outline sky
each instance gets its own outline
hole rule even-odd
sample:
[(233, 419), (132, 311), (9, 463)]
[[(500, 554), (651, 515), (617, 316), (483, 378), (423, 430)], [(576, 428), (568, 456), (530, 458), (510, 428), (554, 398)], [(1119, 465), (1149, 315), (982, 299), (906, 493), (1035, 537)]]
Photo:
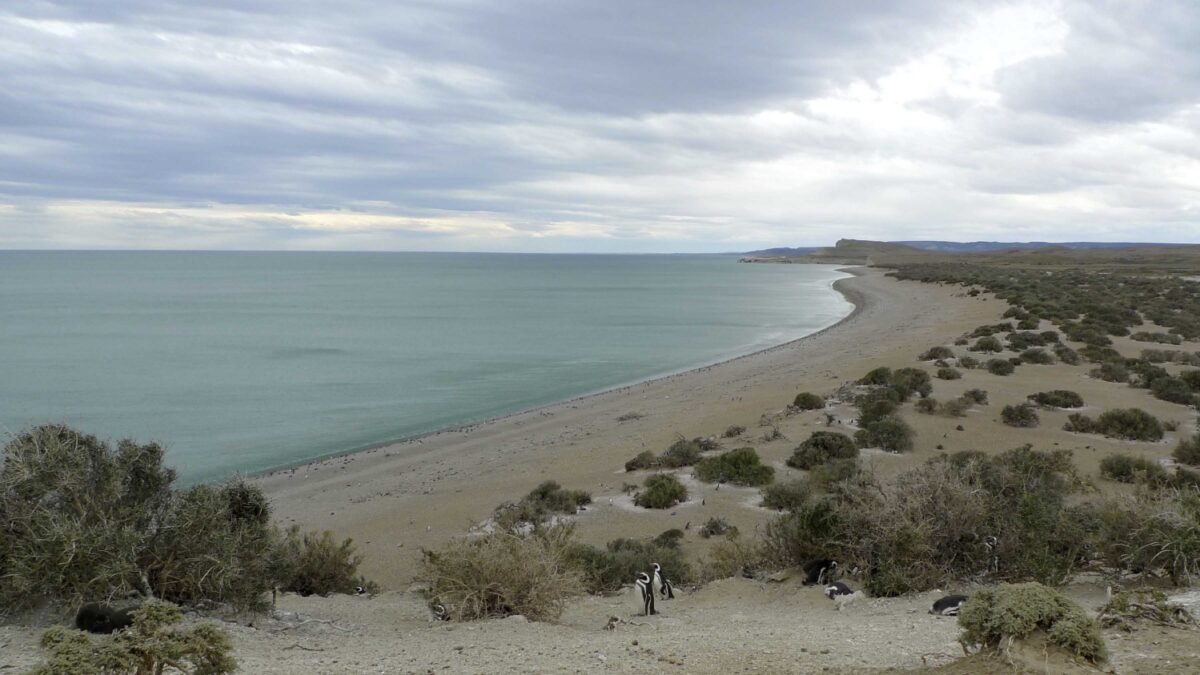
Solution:
[(0, 249), (424, 250), (570, 252), (710, 252), (829, 244), (842, 237), (883, 240), (1114, 241), (1200, 242), (1200, 3), (1190, 0), (1004, 3), (931, 1), (481, 0), (280, 0), (26, 0), (0, 5)]

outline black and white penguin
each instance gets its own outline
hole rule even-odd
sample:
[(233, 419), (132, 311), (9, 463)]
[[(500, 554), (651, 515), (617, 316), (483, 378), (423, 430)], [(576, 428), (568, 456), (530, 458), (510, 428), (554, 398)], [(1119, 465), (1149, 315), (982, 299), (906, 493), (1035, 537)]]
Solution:
[(109, 634), (130, 626), (133, 622), (132, 613), (138, 608), (115, 609), (110, 606), (99, 603), (86, 603), (80, 607), (75, 618), (75, 627), (80, 630), (100, 634)]
[(661, 567), (659, 563), (653, 563), (653, 587), (658, 589), (661, 596), (665, 599), (674, 599), (673, 591), (673, 587), (670, 581), (665, 578), (661, 572)]
[(957, 616), (959, 612), (961, 605), (967, 601), (968, 596), (959, 594), (951, 594), (943, 597), (934, 602), (929, 613), (934, 615), (943, 616)]
[(430, 608), (431, 612), (435, 620), (443, 620), (448, 621), (450, 618), (448, 611), (444, 604), (440, 603), (431, 603)]
[(650, 576), (644, 572), (639, 572), (636, 578), (635, 585), (639, 594), (643, 607), (643, 611), (645, 616), (656, 614), (654, 602), (654, 597), (655, 593)]
[(845, 595), (849, 595), (853, 593), (852, 589), (846, 584), (840, 581), (837, 581), (825, 587), (824, 592), (827, 597), (832, 600), (838, 596)]
[(809, 586), (814, 584), (821, 585), (832, 580), (838, 565), (837, 561), (828, 559), (821, 559), (812, 561), (806, 565), (805, 570), (806, 574), (804, 584)]

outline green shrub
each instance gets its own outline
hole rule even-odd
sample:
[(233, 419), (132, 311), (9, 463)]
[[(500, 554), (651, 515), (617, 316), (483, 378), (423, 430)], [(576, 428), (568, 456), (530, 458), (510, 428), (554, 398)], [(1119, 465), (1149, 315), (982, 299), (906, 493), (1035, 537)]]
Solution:
[(1060, 342), (1059, 334), (1053, 330), (1046, 330), (1048, 331), (1043, 331), (1039, 334), (1044, 345), (1048, 345), (1055, 344)]
[(718, 517), (710, 517), (702, 526), (699, 531), (700, 536), (706, 539), (715, 536), (732, 535), (737, 536), (737, 528), (729, 524), (725, 519)]
[(723, 432), (723, 437), (728, 438), (734, 438), (740, 435), (746, 431), (746, 426), (736, 425), (731, 425)]
[(625, 463), (625, 469), (627, 472), (632, 471), (659, 467), (658, 459), (651, 451), (643, 451)]
[(963, 394), (963, 398), (974, 404), (985, 405), (988, 403), (988, 395), (986, 391), (977, 388), (968, 390)]
[(1129, 371), (1123, 364), (1115, 361), (1109, 361), (1101, 364), (1100, 367), (1093, 369), (1090, 373), (1091, 377), (1109, 382), (1125, 383), (1129, 381)]
[(1030, 348), (1043, 346), (1045, 342), (1041, 335), (1037, 333), (1027, 331), (1011, 333), (1007, 339), (1009, 349), (1019, 352)]
[(798, 507), (807, 502), (812, 493), (812, 486), (808, 480), (798, 479), (775, 483), (762, 488), (762, 506), (776, 510), (790, 510)]
[(696, 477), (700, 480), (706, 482), (730, 483), (745, 486), (760, 486), (771, 482), (774, 477), (774, 467), (762, 464), (755, 448), (745, 447), (732, 450), (715, 457), (704, 458), (696, 467)]
[(1140, 331), (1134, 333), (1130, 336), (1132, 340), (1144, 342), (1152, 342), (1162, 344), (1180, 345), (1182, 342), (1182, 337), (1178, 335), (1163, 333), (1155, 333)]
[(173, 491), (174, 471), (162, 466), (163, 451), (159, 445), (123, 440), (115, 447), (62, 425), (47, 425), (19, 434), (4, 447), (0, 481), (0, 519), (6, 529), (0, 541), (0, 607), (16, 609), (44, 600), (56, 605), (73, 605), (84, 599), (110, 598), (134, 592), (176, 602), (215, 601), (256, 608), (276, 580), (273, 555), (278, 532), (269, 523), (269, 504), (260, 489), (240, 480)]
[(582, 593), (584, 589), (581, 571), (570, 563), (572, 528), (552, 527), (524, 536), (508, 532), (496, 532), (477, 538), (451, 540), (441, 551), (424, 550), (418, 579), (426, 584), (429, 601), (445, 608), (445, 616), (452, 620), (465, 621), (521, 614), (533, 621), (552, 621), (560, 616), (568, 600)]
[(696, 440), (689, 440), (679, 437), (659, 458), (659, 465), (666, 468), (679, 468), (696, 464), (701, 459), (702, 447)]
[(808, 392), (802, 392), (795, 397), (792, 406), (804, 411), (822, 409), (825, 405), (824, 399), (819, 395)]
[(1115, 453), (1104, 458), (1100, 464), (1101, 475), (1111, 480), (1124, 483), (1143, 483), (1155, 486), (1167, 485), (1170, 481), (1170, 476), (1162, 466), (1154, 461), (1121, 453)]
[(1092, 662), (1104, 661), (1107, 655), (1099, 624), (1085, 613), (1083, 609), (1060, 593), (1037, 583), (1023, 583), (976, 590), (960, 610), (958, 622), (963, 631), (959, 641), (965, 646), (975, 646), (995, 650), (1007, 647), (1008, 641), (1015, 639), (1026, 639), (1041, 631), (1049, 641), (1077, 656)]
[(1200, 393), (1200, 370), (1188, 370), (1180, 373), (1178, 377), (1185, 383), (1192, 392)]
[(375, 586), (358, 575), (358, 567), (363, 559), (357, 554), (352, 540), (348, 538), (338, 543), (330, 530), (319, 533), (312, 531), (302, 534), (298, 525), (294, 525), (285, 532), (277, 553), (281, 559), (279, 563), (286, 572), (279, 580), (279, 590), (293, 592), (304, 596), (315, 595), (326, 596), (332, 593), (352, 594), (356, 587), (371, 588)]
[(1073, 391), (1059, 389), (1032, 394), (1029, 398), (1041, 406), (1053, 408), (1078, 408), (1084, 406), (1084, 401), (1080, 395)]
[(931, 348), (919, 356), (917, 360), (924, 361), (931, 361), (941, 359), (949, 359), (954, 357), (954, 353), (950, 348), (943, 346), (936, 346)]
[(855, 433), (855, 442), (860, 447), (876, 447), (894, 452), (906, 452), (913, 449), (915, 432), (899, 417), (887, 416), (871, 422)]
[(30, 672), (34, 675), (146, 675), (160, 673), (171, 667), (171, 672), (192, 673), (198, 675), (218, 675), (234, 672), (237, 668), (232, 642), (227, 632), (213, 623), (200, 623), (185, 629), (176, 626), (183, 618), (178, 606), (156, 600), (147, 600), (133, 614), (133, 625), (115, 634), (95, 637), (83, 632), (56, 626), (44, 631), (39, 644), (47, 653), (45, 661)]
[(1054, 363), (1054, 357), (1043, 349), (1039, 348), (1030, 348), (1021, 352), (1019, 357), (1022, 362), (1027, 363), (1045, 365)]
[(1079, 433), (1098, 433), (1097, 426), (1095, 420), (1088, 416), (1078, 413), (1073, 413), (1068, 416), (1068, 420), (1064, 425), (1064, 430)]
[(811, 436), (794, 449), (792, 456), (788, 458), (787, 465), (794, 468), (806, 470), (835, 458), (855, 458), (859, 455), (858, 449), (850, 438), (843, 433), (828, 431), (813, 431)]
[(1026, 402), (1018, 405), (1005, 405), (1001, 412), (1001, 418), (1003, 423), (1009, 426), (1024, 428), (1029, 428), (1036, 427), (1039, 422), (1039, 417), (1034, 407)]
[(860, 410), (859, 424), (864, 425), (878, 419), (888, 416), (898, 408), (899, 402), (899, 396), (893, 389), (878, 389), (855, 397), (855, 406)]
[(1003, 346), (999, 340), (992, 336), (987, 336), (979, 339), (970, 347), (970, 351), (986, 353), (995, 353), (1003, 351)]
[(653, 539), (644, 540), (640, 539), (621, 538), (609, 541), (603, 549), (579, 543), (572, 544), (567, 551), (566, 563), (570, 568), (581, 572), (585, 589), (592, 593), (606, 593), (616, 591), (629, 584), (639, 572), (648, 571), (656, 561), (662, 566), (664, 574), (675, 584), (691, 583), (694, 579), (694, 571), (687, 562), (681, 548), (676, 539), (664, 544), (662, 535)]
[(892, 378), (892, 372), (890, 368), (886, 367), (879, 367), (870, 371), (862, 378), (857, 383), (863, 385), (884, 386), (890, 385)]
[(974, 369), (978, 367), (980, 363), (978, 359), (968, 355), (965, 355), (957, 358), (957, 365), (966, 369)]
[(937, 370), (936, 377), (943, 380), (954, 380), (961, 379), (962, 373), (957, 369), (950, 367), (942, 367)]
[(1105, 436), (1127, 440), (1150, 441), (1157, 441), (1162, 439), (1164, 434), (1161, 423), (1152, 415), (1139, 408), (1109, 410), (1101, 414), (1097, 421), (1097, 429)]
[(1200, 490), (1190, 487), (1178, 490), (1169, 489), (1138, 492), (1134, 495), (1117, 495), (1097, 506), (1097, 516), (1102, 525), (1100, 533), (1096, 536), (1097, 552), (1103, 562), (1114, 569), (1145, 574), (1166, 573), (1175, 585), (1193, 584), (1197, 574), (1197, 562), (1200, 558)]
[(1154, 379), (1150, 384), (1150, 390), (1155, 397), (1161, 400), (1186, 405), (1193, 405), (1196, 401), (1196, 396), (1186, 382), (1179, 378), (1167, 376)]
[(1010, 361), (1003, 359), (992, 359), (987, 362), (986, 366), (989, 373), (1000, 376), (1006, 376), (1012, 374), (1016, 368)]
[(918, 400), (914, 405), (914, 409), (919, 412), (927, 414), (932, 414), (938, 411), (940, 407), (940, 403), (935, 398), (924, 398)]
[(636, 505), (646, 508), (657, 509), (665, 509), (687, 500), (688, 492), (675, 476), (668, 474), (657, 474), (649, 477), (644, 482), (644, 489), (635, 496), (634, 501)]
[(1193, 435), (1190, 439), (1182, 437), (1173, 452), (1173, 457), (1177, 462), (1194, 466), (1200, 466), (1200, 433)]
[(1079, 353), (1064, 344), (1055, 344), (1053, 350), (1055, 356), (1063, 363), (1069, 365), (1078, 365), (1081, 361)]
[(945, 402), (934, 410), (948, 417), (964, 417), (971, 404), (970, 400), (962, 397)]
[(901, 401), (907, 400), (914, 393), (922, 397), (926, 397), (932, 393), (932, 383), (929, 373), (921, 369), (915, 368), (902, 368), (894, 371), (890, 387), (899, 394)]
[(580, 490), (565, 490), (556, 481), (545, 481), (516, 503), (504, 503), (495, 510), (493, 518), (499, 528), (511, 530), (521, 527), (526, 523), (537, 526), (557, 514), (574, 514), (592, 501), (590, 493)]
[(861, 472), (861, 467), (856, 458), (834, 458), (811, 469), (809, 476), (812, 485), (827, 491), (836, 485), (857, 477)]
[(1110, 362), (1119, 362), (1122, 358), (1121, 354), (1112, 348), (1088, 344), (1079, 350), (1079, 355), (1090, 362), (1102, 364)]

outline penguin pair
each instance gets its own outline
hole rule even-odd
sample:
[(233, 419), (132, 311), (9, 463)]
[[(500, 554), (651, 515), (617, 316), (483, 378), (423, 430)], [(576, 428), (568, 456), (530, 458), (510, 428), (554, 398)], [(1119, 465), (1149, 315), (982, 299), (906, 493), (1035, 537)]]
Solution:
[(638, 573), (635, 582), (643, 608), (643, 614), (649, 616), (657, 613), (655, 606), (655, 596), (656, 592), (661, 595), (663, 599), (674, 599), (673, 585), (662, 573), (661, 565), (653, 562), (653, 576), (644, 572)]

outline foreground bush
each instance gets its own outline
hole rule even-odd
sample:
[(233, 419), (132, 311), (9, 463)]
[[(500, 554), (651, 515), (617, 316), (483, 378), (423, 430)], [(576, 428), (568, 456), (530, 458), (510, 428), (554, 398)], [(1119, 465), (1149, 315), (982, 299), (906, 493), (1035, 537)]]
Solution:
[(644, 540), (623, 538), (610, 541), (603, 549), (578, 543), (569, 546), (566, 558), (567, 565), (581, 573), (584, 586), (589, 593), (600, 593), (616, 591), (630, 584), (638, 572), (650, 570), (653, 563), (658, 563), (662, 566), (664, 574), (675, 584), (691, 583), (694, 579), (694, 573), (674, 538), (661, 536), (651, 540)]
[(1104, 412), (1095, 420), (1087, 416), (1079, 414), (1070, 415), (1063, 429), (1082, 433), (1097, 433), (1114, 438), (1139, 441), (1157, 441), (1163, 439), (1164, 431), (1159, 420), (1152, 415), (1140, 409), (1133, 408), (1129, 409), (1116, 409)]
[(1059, 408), (1078, 408), (1084, 406), (1084, 401), (1078, 393), (1068, 390), (1050, 390), (1052, 391), (1039, 392), (1032, 395), (1029, 398), (1039, 405), (1044, 407)]
[(657, 474), (647, 478), (644, 482), (644, 489), (637, 494), (634, 499), (635, 504), (644, 508), (661, 509), (669, 508), (686, 500), (688, 493), (686, 489), (675, 476), (668, 474)]
[(5, 446), (0, 479), (0, 523), (5, 524), (0, 546), (0, 608), (19, 609), (44, 600), (61, 605), (120, 596), (133, 592), (176, 602), (217, 601), (244, 607), (260, 607), (264, 593), (278, 580), (275, 552), (277, 532), (269, 523), (269, 504), (259, 488), (237, 480), (221, 485), (200, 485), (179, 492), (171, 489), (176, 473), (162, 465), (163, 451), (159, 445), (123, 440), (115, 447), (62, 425), (45, 425), (20, 434)]
[(712, 483), (730, 483), (743, 486), (760, 486), (771, 482), (774, 477), (774, 467), (762, 464), (755, 448), (744, 447), (729, 451), (718, 456), (705, 458), (695, 468), (696, 477), (702, 481)]
[(802, 392), (795, 397), (792, 406), (804, 411), (820, 409), (824, 408), (825, 403), (823, 398), (819, 395), (808, 392)]
[(1039, 422), (1039, 417), (1035, 409), (1031, 404), (1025, 403), (1014, 406), (1012, 405), (1005, 405), (1001, 412), (1001, 418), (1003, 423), (1009, 426), (1024, 428), (1029, 428), (1036, 427)]
[(979, 647), (994, 650), (1006, 649), (1011, 639), (1026, 639), (1039, 632), (1044, 633), (1048, 641), (1077, 656), (1092, 662), (1104, 661), (1107, 654), (1098, 623), (1087, 615), (1081, 607), (1058, 592), (1035, 582), (981, 589), (975, 592), (961, 608), (958, 622), (963, 631), (959, 641), (966, 647)]
[(1195, 487), (1180, 489), (1166, 489), (1114, 496), (1095, 507), (1096, 518), (1102, 524), (1096, 540), (1099, 557), (1111, 568), (1145, 574), (1164, 573), (1177, 585), (1192, 584), (1197, 578), (1200, 555), (1200, 491)]
[(163, 673), (168, 667), (173, 672), (192, 673), (199, 675), (217, 675), (234, 672), (238, 666), (232, 654), (232, 643), (226, 631), (214, 624), (204, 623), (185, 629), (173, 627), (183, 619), (179, 608), (169, 603), (149, 599), (135, 612), (133, 625), (113, 635), (94, 637), (87, 633), (58, 626), (49, 629), (41, 635), (40, 646), (47, 652), (45, 661), (30, 672), (35, 675), (149, 675)]
[(915, 433), (900, 417), (888, 416), (869, 423), (855, 433), (855, 441), (859, 447), (876, 447), (893, 452), (907, 452), (913, 450)]
[(358, 567), (363, 559), (357, 554), (352, 540), (348, 538), (338, 543), (330, 531), (301, 533), (299, 525), (294, 525), (286, 531), (278, 553), (287, 572), (281, 575), (279, 590), (293, 592), (304, 596), (315, 595), (326, 596), (332, 593), (353, 594), (356, 587), (370, 588), (375, 585), (358, 576)]
[(793, 453), (787, 460), (787, 465), (797, 469), (807, 470), (835, 458), (856, 458), (860, 452), (850, 437), (840, 432), (824, 431), (814, 431), (809, 437), (794, 449)]
[(1121, 483), (1143, 483), (1153, 485), (1165, 485), (1170, 482), (1170, 476), (1162, 466), (1155, 461), (1122, 453), (1115, 453), (1104, 458), (1100, 464), (1101, 476)]
[(426, 584), (430, 603), (443, 605), (447, 619), (466, 621), (520, 614), (533, 621), (553, 621), (561, 615), (567, 601), (585, 591), (581, 571), (569, 563), (572, 529), (567, 527), (552, 527), (524, 536), (506, 532), (497, 532), (477, 538), (452, 540), (443, 550), (423, 552), (418, 579)]
[(790, 481), (775, 483), (762, 489), (762, 506), (776, 510), (788, 510), (798, 507), (806, 502), (812, 494), (812, 487), (809, 481), (804, 479), (798, 479)]

